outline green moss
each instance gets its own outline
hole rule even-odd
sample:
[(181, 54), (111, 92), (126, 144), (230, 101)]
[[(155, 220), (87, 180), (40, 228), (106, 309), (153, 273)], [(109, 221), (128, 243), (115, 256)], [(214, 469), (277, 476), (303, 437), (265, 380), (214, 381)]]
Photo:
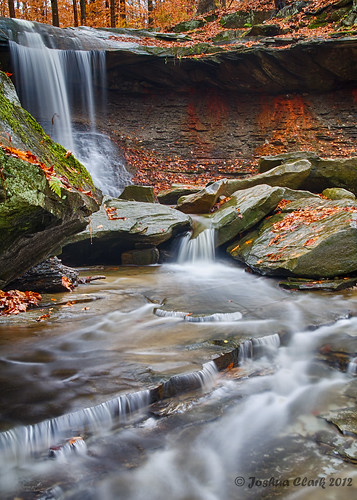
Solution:
[(89, 173), (81, 163), (72, 155), (66, 157), (67, 150), (62, 146), (54, 142), (44, 131), (35, 119), (25, 110), (7, 98), (8, 90), (12, 88), (12, 83), (5, 74), (0, 72), (0, 123), (4, 132), (0, 138), (1, 142), (7, 145), (29, 150), (38, 157), (38, 159), (47, 166), (53, 166), (56, 172), (60, 175), (65, 175), (73, 186), (88, 189), (93, 189), (94, 185)]

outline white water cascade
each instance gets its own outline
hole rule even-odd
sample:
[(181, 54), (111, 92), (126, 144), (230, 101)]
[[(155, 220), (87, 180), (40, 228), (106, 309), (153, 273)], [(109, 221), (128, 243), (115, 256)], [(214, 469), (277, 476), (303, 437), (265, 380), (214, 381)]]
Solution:
[[(125, 168), (114, 145), (107, 136), (98, 131), (96, 124), (96, 114), (99, 109), (105, 114), (105, 77), (106, 59), (104, 50), (61, 50), (46, 45), (44, 37), (36, 31), (33, 22), (16, 21), (21, 31), (17, 34), (17, 41), (9, 41), (17, 88), (22, 105), (35, 117), (50, 136), (74, 154), (86, 167), (90, 173), (96, 186), (106, 194), (117, 196), (124, 186), (130, 184), (130, 175)], [(86, 121), (83, 125), (73, 124), (77, 114)], [(97, 87), (101, 94), (97, 97)]]
[(206, 264), (214, 261), (215, 257), (215, 229), (208, 224), (211, 222), (203, 217), (197, 217), (194, 220), (195, 225), (200, 228), (198, 234), (194, 234), (188, 233), (183, 237), (179, 248), (177, 262), (180, 264), (194, 264), (201, 263)]

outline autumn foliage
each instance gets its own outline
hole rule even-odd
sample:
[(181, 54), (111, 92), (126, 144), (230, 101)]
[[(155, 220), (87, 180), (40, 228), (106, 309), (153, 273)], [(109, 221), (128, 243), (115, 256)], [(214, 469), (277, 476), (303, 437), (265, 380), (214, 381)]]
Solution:
[(4, 291), (0, 290), (0, 315), (15, 315), (21, 312), (25, 312), (29, 307), (34, 307), (38, 305), (42, 298), (40, 294), (35, 292), (29, 291), (24, 292), (17, 290)]

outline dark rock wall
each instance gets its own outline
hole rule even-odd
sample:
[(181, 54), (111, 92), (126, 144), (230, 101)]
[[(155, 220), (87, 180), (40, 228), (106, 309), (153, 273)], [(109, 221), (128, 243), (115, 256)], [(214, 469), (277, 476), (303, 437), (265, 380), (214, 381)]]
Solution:
[(348, 89), (331, 92), (275, 95), (251, 94), (245, 95), (212, 88), (196, 88), (189, 92), (162, 91), (159, 95), (149, 91), (145, 94), (124, 94), (117, 90), (108, 92), (108, 114), (101, 124), (115, 136), (123, 146), (132, 144), (132, 139), (137, 139), (144, 148), (151, 149), (170, 156), (177, 155), (187, 159), (235, 159), (250, 160), (261, 155), (278, 153), (297, 150), (314, 150), (322, 156), (338, 156), (355, 153), (357, 148), (357, 128), (355, 119), (357, 110), (357, 90)]

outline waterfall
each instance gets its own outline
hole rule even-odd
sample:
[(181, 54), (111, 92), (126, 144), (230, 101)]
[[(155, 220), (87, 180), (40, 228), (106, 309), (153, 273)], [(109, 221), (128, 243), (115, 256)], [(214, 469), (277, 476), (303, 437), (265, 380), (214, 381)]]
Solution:
[[(145, 390), (139, 392), (127, 394), (102, 403), (95, 406), (86, 408), (32, 425), (19, 427), (0, 433), (0, 449), (2, 456), (8, 460), (20, 460), (47, 450), (51, 453), (59, 449), (60, 456), (74, 448), (82, 451), (86, 444), (79, 438), (72, 438), (80, 433), (99, 432), (111, 429), (116, 422), (125, 422), (130, 415), (148, 407), (150, 391)], [(71, 439), (62, 446), (56, 446), (60, 441)], [(53, 456), (59, 453), (52, 453)]]
[(255, 359), (264, 355), (276, 354), (277, 350), (280, 345), (280, 338), (278, 334), (274, 334), (266, 336), (247, 340), (240, 344), (239, 349), (238, 360), (239, 366), (251, 359)]
[[(104, 50), (60, 50), (46, 45), (44, 36), (36, 32), (34, 23), (17, 21), (20, 31), (17, 41), (10, 41), (10, 49), (13, 62), (17, 90), (22, 104), (39, 122), (49, 136), (72, 152), (86, 167), (90, 173), (96, 186), (106, 194), (118, 196), (125, 185), (130, 184), (130, 175), (125, 168), (114, 145), (108, 137), (98, 131), (96, 124), (97, 109), (105, 113), (105, 79), (106, 63)], [(85, 125), (74, 125), (74, 118), (77, 114), (85, 119)], [(101, 95), (96, 98), (96, 86), (101, 90)]]
[(353, 357), (355, 358), (352, 358), (348, 365), (347, 369), (347, 373), (351, 375), (356, 376), (357, 374), (357, 357)]
[(206, 263), (213, 262), (215, 258), (215, 229), (209, 226), (209, 220), (203, 217), (197, 217), (193, 220), (194, 224), (194, 229), (193, 233), (188, 233), (181, 239), (177, 260), (179, 264), (192, 263), (200, 263), (198, 262)]

